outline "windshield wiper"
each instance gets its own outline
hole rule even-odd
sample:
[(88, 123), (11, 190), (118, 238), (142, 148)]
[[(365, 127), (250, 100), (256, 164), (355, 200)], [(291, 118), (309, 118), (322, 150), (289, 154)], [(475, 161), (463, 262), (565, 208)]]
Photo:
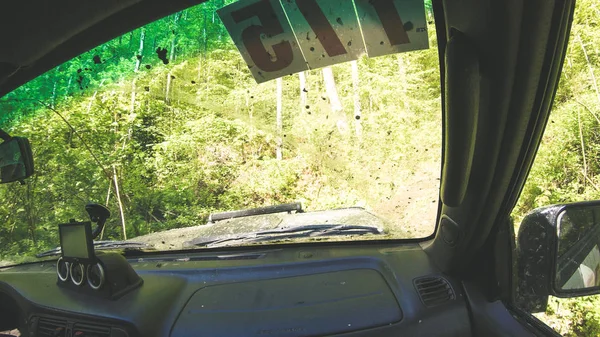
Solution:
[[(94, 241), (94, 249), (97, 250), (122, 249), (127, 250), (141, 250), (143, 249), (148, 250), (152, 250), (155, 248), (153, 246), (148, 244), (139, 242), (117, 241)], [(61, 246), (53, 249), (40, 253), (35, 256), (39, 258), (56, 255), (61, 255)]]
[(384, 234), (383, 230), (377, 227), (370, 226), (350, 225), (328, 224), (319, 224), (315, 225), (307, 225), (287, 228), (259, 231), (231, 237), (213, 239), (207, 238), (197, 238), (187, 243), (194, 246), (217, 247), (235, 244), (252, 243), (276, 240), (313, 237), (325, 237), (341, 235), (345, 236), (352, 235), (377, 234)]

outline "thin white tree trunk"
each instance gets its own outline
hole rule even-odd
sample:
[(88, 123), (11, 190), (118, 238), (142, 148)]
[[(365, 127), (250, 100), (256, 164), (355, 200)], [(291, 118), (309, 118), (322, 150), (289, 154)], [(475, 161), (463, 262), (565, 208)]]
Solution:
[(134, 79), (132, 81), (131, 94), (130, 109), (130, 113), (133, 114), (135, 110), (136, 92), (136, 82), (137, 80), (135, 76)]
[(600, 93), (592, 64), (591, 64), (586, 50), (582, 40), (579, 34), (576, 35), (576, 36), (579, 43), (583, 52), (589, 69), (590, 75), (592, 82), (592, 84), (594, 88), (599, 105), (600, 103)]
[(277, 160), (282, 160), (282, 126), (283, 128), (282, 121), (282, 78), (277, 78), (276, 82), (277, 86), (277, 105), (276, 112), (277, 134), (277, 145), (276, 154)]
[(304, 109), (306, 109), (307, 96), (306, 81), (306, 75), (304, 71), (303, 71), (299, 73), (300, 91), (300, 112), (303, 113)]
[(340, 100), (338, 95), (336, 86), (335, 81), (331, 67), (326, 67), (322, 69), (323, 77), (327, 96), (328, 96), (331, 109), (334, 114), (338, 115), (338, 119), (336, 125), (339, 133), (343, 135), (348, 132), (348, 125), (345, 114), (343, 114), (343, 107)]
[(145, 33), (145, 28), (142, 28), (140, 38), (140, 45), (138, 51), (138, 52), (136, 55), (137, 60), (135, 66), (135, 72), (138, 72), (140, 68), (142, 61), (142, 56), (144, 47)]
[(119, 208), (121, 219), (121, 220), (123, 235), (124, 240), (127, 240), (124, 212), (120, 194), (119, 189), (117, 174), (115, 165), (113, 165), (113, 180), (115, 188), (115, 191)]
[(586, 180), (587, 176), (587, 162), (586, 158), (585, 145), (583, 135), (581, 119), (579, 108), (577, 114), (578, 121), (579, 135), (580, 139), (580, 143), (582, 151), (583, 166), (583, 170), (584, 182), (583, 180), (584, 185), (584, 189), (585, 189), (587, 182)]
[[(108, 188), (106, 200), (105, 205), (108, 209), (108, 206), (110, 198), (112, 183), (109, 183)], [(100, 240), (102, 240), (104, 235), (104, 231), (106, 227), (104, 226), (102, 229), (100, 236)]]
[(253, 139), (254, 134), (253, 115), (253, 105), (250, 101), (250, 98), (252, 95), (249, 90), (246, 94), (246, 108), (248, 113), (249, 119), (249, 140), (252, 141)]
[(167, 105), (170, 105), (170, 98), (171, 80), (172, 76), (170, 71), (167, 75), (166, 91), (165, 96), (165, 101)]
[(335, 81), (331, 67), (326, 67), (322, 69), (322, 71), (327, 95), (329, 99), (331, 108), (333, 112), (339, 112), (343, 110), (343, 108), (338, 95), (336, 87)]
[(405, 109), (408, 113), (410, 110), (410, 103), (408, 100), (408, 92), (407, 94), (408, 84), (407, 80), (406, 71), (407, 66), (402, 56), (403, 55), (398, 54), (397, 56), (397, 60), (399, 71), (399, 80), (401, 84), (402, 99), (404, 104)]
[(358, 64), (356, 60), (352, 61), (351, 60), (352, 74), (353, 91), (354, 107), (355, 131), (356, 137), (360, 138), (362, 134), (361, 115), (360, 92), (359, 73), (358, 68)]
[(177, 41), (177, 36), (176, 31), (177, 31), (176, 27), (181, 16), (181, 12), (179, 12), (174, 15), (173, 24), (173, 37), (171, 41), (171, 45), (169, 59), (170, 62), (173, 62), (175, 58), (175, 49)]

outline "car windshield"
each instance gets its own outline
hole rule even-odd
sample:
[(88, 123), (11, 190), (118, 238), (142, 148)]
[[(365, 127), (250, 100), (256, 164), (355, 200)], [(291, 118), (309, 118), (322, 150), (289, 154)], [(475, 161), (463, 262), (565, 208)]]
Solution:
[(64, 63), (0, 98), (0, 128), (12, 135), (30, 139), (36, 172), (23, 183), (0, 184), (0, 262), (21, 262), (60, 245), (58, 224), (90, 220), (84, 206), (90, 203), (105, 205), (112, 213), (97, 240), (97, 248), (144, 247), (158, 250), (315, 241), (427, 238), (434, 233), (438, 209), (442, 132), (439, 63), (435, 30), (430, 1), (380, 1), (377, 6), (367, 1), (307, 1), (301, 2), (213, 0), (173, 14), (111, 40)]

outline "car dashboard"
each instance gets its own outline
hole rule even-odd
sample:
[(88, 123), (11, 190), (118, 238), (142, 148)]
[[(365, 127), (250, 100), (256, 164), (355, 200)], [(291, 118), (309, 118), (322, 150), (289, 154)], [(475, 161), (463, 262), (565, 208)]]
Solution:
[(22, 336), (117, 336), (121, 337), (148, 336), (350, 336), (470, 336), (471, 330), (467, 301), (461, 282), (437, 270), (419, 244), (360, 244), (353, 245), (304, 245), (257, 247), (244, 249), (147, 254), (127, 257), (127, 261), (143, 281), (141, 286), (117, 298), (98, 297), (92, 292), (57, 286), (57, 261), (51, 261), (0, 268), (0, 329), (18, 326)]

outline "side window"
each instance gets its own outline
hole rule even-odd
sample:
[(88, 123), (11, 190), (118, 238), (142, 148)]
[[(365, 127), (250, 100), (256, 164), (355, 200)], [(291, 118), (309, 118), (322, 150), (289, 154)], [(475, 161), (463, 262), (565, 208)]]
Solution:
[[(554, 204), (600, 199), (600, 26), (600, 4), (595, 0), (577, 0), (575, 14), (567, 54), (553, 108), (543, 139), (532, 169), (513, 215), (517, 228), (526, 214), (536, 208)], [(550, 297), (545, 309), (532, 314), (560, 334), (567, 336), (600, 336), (600, 295), (568, 298)], [(563, 219), (563, 226), (559, 235), (563, 238), (580, 235), (581, 231), (575, 226), (586, 226), (591, 224), (596, 217), (588, 219)], [(571, 248), (567, 246), (559, 246), (559, 254)]]

